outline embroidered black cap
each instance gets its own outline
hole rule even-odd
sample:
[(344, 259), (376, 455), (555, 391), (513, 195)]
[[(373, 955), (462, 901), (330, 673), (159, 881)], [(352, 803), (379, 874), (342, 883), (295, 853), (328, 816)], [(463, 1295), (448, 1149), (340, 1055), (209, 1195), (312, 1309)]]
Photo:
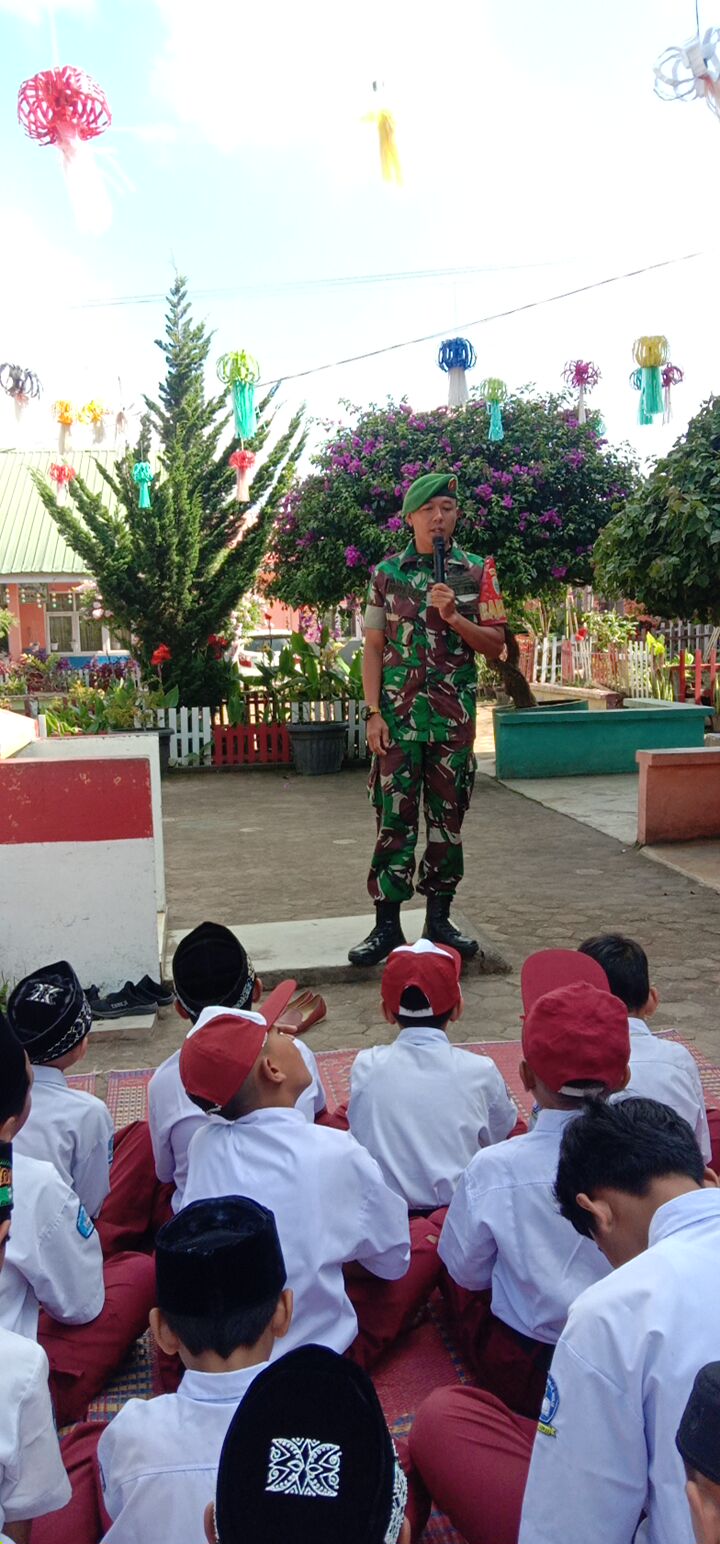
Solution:
[(304, 1346), (281, 1357), (255, 1379), (230, 1423), (220, 1458), (215, 1515), (219, 1544), (239, 1544), (246, 1539), (261, 1544), (396, 1544), (405, 1513), (407, 1488), (375, 1389), (365, 1371), (326, 1347)]
[(27, 1052), (31, 1062), (41, 1064), (56, 1060), (72, 1051), (89, 1034), (92, 1024), (91, 1009), (74, 969), (67, 961), (59, 961), (34, 971), (19, 982), (9, 998), (7, 1011), (11, 1029)]
[(226, 926), (210, 922), (203, 922), (180, 941), (175, 951), (172, 964), (173, 980), (178, 1000), (193, 1020), (208, 1006), (246, 1007), (251, 1004), (256, 976), (253, 966), (240, 942)]

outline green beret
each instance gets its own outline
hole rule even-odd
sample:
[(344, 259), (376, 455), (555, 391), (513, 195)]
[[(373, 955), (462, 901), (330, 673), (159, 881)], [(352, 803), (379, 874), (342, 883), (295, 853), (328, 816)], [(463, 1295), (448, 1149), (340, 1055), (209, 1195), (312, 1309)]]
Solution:
[(457, 499), (458, 481), (455, 475), (447, 473), (428, 473), (415, 480), (410, 486), (405, 495), (401, 512), (406, 515), (414, 513), (430, 500), (445, 493)]

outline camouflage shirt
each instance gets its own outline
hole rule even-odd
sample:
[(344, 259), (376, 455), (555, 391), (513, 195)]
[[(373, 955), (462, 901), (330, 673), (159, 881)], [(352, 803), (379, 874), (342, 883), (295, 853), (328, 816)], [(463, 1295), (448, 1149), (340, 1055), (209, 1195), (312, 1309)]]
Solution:
[[(418, 554), (413, 541), (402, 553), (392, 554), (377, 565), (370, 584), (364, 626), (385, 632), (381, 700), (379, 704), (394, 739), (421, 741), (449, 741), (472, 746), (474, 741), (477, 679), (475, 651), (454, 630), (443, 622), (436, 608), (428, 606), (428, 592), (433, 583), (433, 554)], [(493, 557), (479, 558), (453, 545), (446, 557), (446, 581), (455, 591), (460, 612), (480, 625), (502, 625), (506, 620)]]

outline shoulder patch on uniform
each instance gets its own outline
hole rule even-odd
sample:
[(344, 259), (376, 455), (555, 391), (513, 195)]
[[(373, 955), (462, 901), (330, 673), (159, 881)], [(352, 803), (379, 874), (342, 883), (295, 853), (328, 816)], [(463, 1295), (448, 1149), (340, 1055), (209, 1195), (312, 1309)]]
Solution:
[(539, 1432), (552, 1437), (557, 1437), (556, 1427), (553, 1423), (559, 1407), (559, 1392), (555, 1381), (552, 1376), (548, 1375), (545, 1392), (539, 1418), (538, 1427)]
[(77, 1215), (76, 1224), (77, 1230), (83, 1238), (89, 1238), (95, 1230), (93, 1221), (89, 1216), (83, 1204), (80, 1202)]

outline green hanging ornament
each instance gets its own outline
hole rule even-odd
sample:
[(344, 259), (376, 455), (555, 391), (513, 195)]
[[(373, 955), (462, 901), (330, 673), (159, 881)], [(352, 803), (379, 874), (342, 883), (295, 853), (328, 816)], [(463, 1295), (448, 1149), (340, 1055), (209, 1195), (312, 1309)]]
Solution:
[(502, 404), (507, 398), (507, 385), (499, 378), (488, 378), (481, 383), (480, 392), (489, 406), (490, 412), (490, 417), (488, 438), (491, 443), (496, 443), (504, 440), (504, 430), (502, 416)]
[(136, 462), (133, 468), (133, 478), (139, 490), (138, 504), (140, 509), (149, 510), (151, 506), (149, 487), (153, 479), (153, 473), (149, 462)]
[(217, 361), (217, 372), (219, 380), (230, 389), (234, 412), (236, 437), (243, 441), (253, 438), (257, 430), (257, 421), (255, 405), (255, 386), (260, 376), (260, 369), (256, 360), (244, 351), (223, 354)]
[(667, 364), (669, 357), (669, 346), (667, 338), (662, 335), (640, 336), (635, 342), (633, 348), (633, 356), (640, 373), (640, 400), (638, 412), (638, 422), (643, 425), (651, 424), (654, 417), (663, 413), (664, 407), (662, 376), (661, 369)]

